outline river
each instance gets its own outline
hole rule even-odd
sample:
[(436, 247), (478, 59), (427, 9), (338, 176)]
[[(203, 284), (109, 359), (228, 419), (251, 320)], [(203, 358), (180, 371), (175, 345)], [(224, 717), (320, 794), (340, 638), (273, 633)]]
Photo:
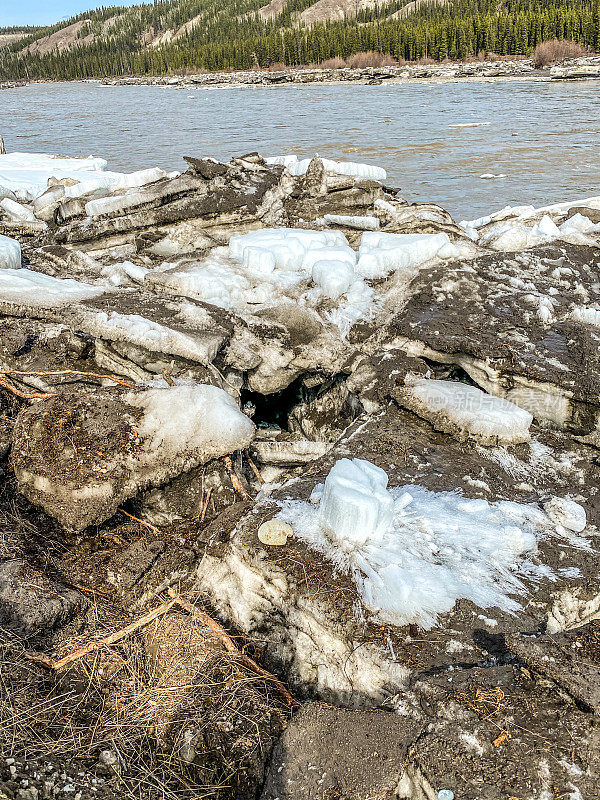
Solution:
[[(389, 185), (399, 187), (408, 200), (432, 201), (445, 206), (457, 219), (472, 218), (508, 204), (532, 203), (536, 205), (600, 193), (600, 82), (541, 82), (513, 81), (376, 85), (319, 85), (202, 89), (149, 86), (103, 86), (97, 83), (41, 84), (0, 92), (0, 130), (9, 151), (59, 152), (64, 155), (98, 155), (106, 158), (112, 170), (130, 170), (156, 165), (170, 169), (184, 169), (181, 155), (209, 155), (221, 159), (256, 150), (265, 155), (291, 153), (363, 161), (386, 167)], [(475, 127), (451, 127), (470, 123), (485, 123)], [(489, 174), (507, 177), (481, 178)]]

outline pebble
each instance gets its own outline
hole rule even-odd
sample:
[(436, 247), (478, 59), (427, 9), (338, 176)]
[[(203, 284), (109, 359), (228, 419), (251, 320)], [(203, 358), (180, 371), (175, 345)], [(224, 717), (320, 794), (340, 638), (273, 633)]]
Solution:
[(283, 521), (278, 519), (272, 519), (262, 524), (258, 530), (258, 538), (263, 544), (274, 545), (285, 545), (287, 542), (287, 538), (293, 534), (293, 530), (291, 526)]
[(438, 800), (454, 800), (454, 794), (452, 790), (446, 789), (442, 789), (438, 791), (437, 796)]

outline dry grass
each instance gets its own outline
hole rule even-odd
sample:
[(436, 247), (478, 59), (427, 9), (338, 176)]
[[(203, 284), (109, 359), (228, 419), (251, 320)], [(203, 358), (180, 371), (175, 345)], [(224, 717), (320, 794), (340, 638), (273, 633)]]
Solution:
[(583, 46), (576, 42), (568, 40), (553, 39), (540, 43), (535, 49), (533, 56), (533, 64), (538, 68), (548, 66), (567, 59), (579, 58), (588, 55), (588, 51)]
[[(283, 721), (290, 713), (267, 681), (250, 672), (237, 658), (208, 640), (207, 633), (188, 615), (172, 614), (113, 646), (99, 649), (55, 676), (26, 661), (22, 642), (7, 632), (0, 630), (0, 753), (27, 760), (61, 760), (77, 769), (93, 771), (102, 750), (117, 752), (121, 768), (112, 778), (116, 796), (138, 800), (200, 800), (208, 797), (223, 800), (245, 797), (255, 777), (255, 763), (261, 766)], [(100, 599), (90, 607), (84, 631), (72, 632), (55, 646), (59, 657), (124, 626), (129, 621), (110, 603)], [(181, 755), (192, 734), (195, 753), (192, 764)], [(163, 646), (159, 657), (149, 644), (149, 634)]]

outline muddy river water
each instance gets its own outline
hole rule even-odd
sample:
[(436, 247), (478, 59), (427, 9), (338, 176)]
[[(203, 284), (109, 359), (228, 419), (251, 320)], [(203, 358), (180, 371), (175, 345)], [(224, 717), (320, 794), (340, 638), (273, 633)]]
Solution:
[(154, 165), (174, 169), (185, 168), (180, 155), (210, 155), (220, 159), (255, 150), (267, 155), (292, 153), (370, 162), (387, 168), (389, 184), (400, 188), (407, 199), (442, 203), (457, 219), (471, 218), (511, 203), (541, 204), (600, 193), (600, 82), (540, 82), (514, 81), (380, 85), (321, 85), (203, 89), (145, 86), (104, 86), (94, 83), (36, 85), (0, 92), (0, 129), (8, 150), (58, 152), (64, 155), (99, 155), (108, 159), (110, 169), (131, 170)]

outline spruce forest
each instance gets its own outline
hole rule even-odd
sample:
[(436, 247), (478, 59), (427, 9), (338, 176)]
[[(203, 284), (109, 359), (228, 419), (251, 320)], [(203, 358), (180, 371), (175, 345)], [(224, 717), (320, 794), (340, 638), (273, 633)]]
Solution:
[[(314, 4), (311, 0), (292, 0), (277, 4), (272, 14), (265, 13), (263, 0), (167, 0), (134, 7), (102, 7), (47, 28), (21, 30), (22, 38), (0, 47), (0, 79), (17, 80), (40, 79), (75, 79), (136, 74), (162, 75), (187, 71), (267, 68), (277, 63), (292, 66), (315, 64), (337, 57), (346, 58), (361, 51), (374, 51), (407, 61), (429, 58), (437, 61), (460, 59), (483, 52), (505, 56), (530, 54), (539, 42), (555, 38), (571, 40), (591, 49), (600, 48), (600, 0), (454, 0), (450, 2), (390, 2), (376, 5), (358, 4), (342, 20), (317, 22), (309, 26), (302, 24), (301, 13)], [(53, 34), (70, 33), (72, 39), (67, 46), (43, 46)], [(19, 29), (0, 29), (0, 34), (16, 33)]]

